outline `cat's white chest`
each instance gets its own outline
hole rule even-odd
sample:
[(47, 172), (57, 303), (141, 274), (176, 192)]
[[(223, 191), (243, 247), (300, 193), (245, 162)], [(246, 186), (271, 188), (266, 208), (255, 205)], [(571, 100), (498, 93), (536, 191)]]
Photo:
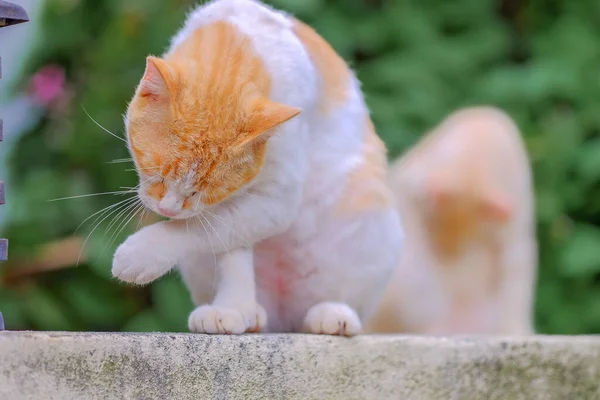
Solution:
[(298, 258), (295, 251), (300, 245), (289, 235), (284, 234), (261, 242), (255, 248), (255, 254), (254, 258), (258, 301), (266, 308), (270, 318), (269, 325), (269, 331), (297, 331), (307, 310), (314, 301), (307, 289), (310, 280), (318, 274), (319, 270), (315, 264), (310, 262), (310, 258), (302, 259)]

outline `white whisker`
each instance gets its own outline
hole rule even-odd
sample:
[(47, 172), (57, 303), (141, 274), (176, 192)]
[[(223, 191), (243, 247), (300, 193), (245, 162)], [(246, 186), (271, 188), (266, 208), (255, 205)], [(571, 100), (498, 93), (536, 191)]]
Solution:
[[(138, 224), (136, 228), (136, 231), (139, 230), (145, 216), (148, 211), (148, 210), (144, 205), (144, 209), (143, 209), (141, 214), (139, 220)], [(187, 220), (186, 223), (187, 225)]]
[(111, 164), (126, 163), (133, 162), (133, 159), (131, 158), (125, 158), (123, 159), (117, 159), (106, 162), (106, 164)]
[(82, 108), (88, 117), (99, 127), (107, 133), (116, 138), (124, 142), (125, 143), (127, 143), (127, 141), (123, 138), (113, 133), (104, 127), (95, 120), (87, 111), (83, 105), (81, 105)]
[(197, 218), (194, 220), (201, 223), (205, 233), (207, 234), (207, 237), (213, 254), (214, 262), (214, 272), (213, 287), (212, 289), (213, 293), (216, 293), (217, 282), (218, 272), (217, 257), (213, 246), (207, 231), (205, 226), (201, 219)]
[(121, 204), (126, 202), (130, 202), (136, 199), (135, 195), (134, 197), (128, 198), (120, 201), (114, 204), (108, 206), (94, 213), (82, 221), (76, 229), (74, 233), (75, 234), (85, 222), (92, 218), (96, 215), (102, 213), (101, 215), (108, 211), (109, 210)]
[(229, 251), (227, 247), (222, 239), (214, 227), (208, 219), (201, 213), (199, 215), (207, 222), (213, 231), (217, 236), (221, 242), (227, 253)]
[(47, 202), (52, 202), (66, 200), (82, 198), (97, 196), (108, 195), (122, 195), (130, 193), (134, 193), (136, 191), (128, 190), (124, 190), (122, 191), (116, 191), (110, 192), (96, 193), (80, 195), (64, 197), (55, 199), (47, 200)]
[[(132, 197), (132, 198), (127, 199), (128, 201), (117, 203), (118, 207), (113, 208), (106, 216), (112, 215), (113, 214), (124, 208), (126, 208), (133, 203), (135, 203), (136, 197)], [(92, 223), (92, 225), (94, 225), (107, 213), (105, 212), (97, 216)], [(108, 209), (107, 212), (109, 211)]]
[(87, 236), (83, 244), (79, 253), (76, 265), (78, 266), (83, 250), (84, 249), (87, 242), (95, 230), (109, 217), (116, 212), (127, 205), (128, 208), (127, 203), (120, 205), (120, 206), (113, 209), (98, 222), (95, 224), (93, 228)]
[(253, 248), (252, 247), (244, 237), (228, 225), (221, 219), (215, 214), (209, 211), (205, 210), (203, 211), (212, 217), (217, 221), (224, 225), (227, 228), (233, 233), (237, 235), (249, 248)]
[[(113, 226), (116, 226), (115, 231), (111, 236), (108, 243), (104, 245), (102, 251), (99, 256), (99, 258), (103, 256), (105, 252), (109, 249), (113, 242), (113, 237), (114, 239), (116, 231), (121, 225), (122, 221), (126, 220), (129, 216), (133, 210), (139, 208), (140, 203), (136, 203), (130, 204), (117, 215), (114, 217), (109, 225), (106, 229), (103, 238), (103, 240), (110, 231)], [(114, 224), (117, 223), (117, 225)]]
[(133, 209), (140, 203), (137, 202), (133, 202), (135, 203), (130, 204), (114, 217), (111, 222), (106, 229), (105, 234), (104, 232), (103, 238), (105, 238), (108, 233), (109, 233), (111, 229), (117, 223), (121, 224), (120, 223), (120, 218), (122, 217), (129, 212)]
[(110, 248), (119, 235), (130, 223), (135, 217), (142, 209), (143, 208), (143, 204), (139, 203), (132, 211), (131, 210), (125, 218), (125, 222), (121, 224), (117, 231), (112, 235), (110, 241), (108, 245), (108, 248)]

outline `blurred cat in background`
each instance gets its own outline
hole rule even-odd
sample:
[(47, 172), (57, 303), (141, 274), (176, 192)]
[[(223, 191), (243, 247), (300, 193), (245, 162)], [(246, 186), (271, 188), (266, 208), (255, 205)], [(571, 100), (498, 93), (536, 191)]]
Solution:
[(473, 334), (533, 334), (532, 318), (537, 267), (537, 247), (535, 231), (532, 179), (528, 157), (517, 127), (505, 113), (489, 106), (461, 109), (451, 115), (391, 166), (391, 183), (406, 231), (407, 238), (401, 260), (377, 313), (365, 330), (372, 333)]
[(374, 130), (356, 77), (328, 43), (304, 23), (253, 0), (216, 0), (195, 8), (163, 57), (148, 57), (145, 73), (126, 114), (128, 144), (140, 178), (139, 195), (146, 207), (171, 220), (147, 226), (129, 237), (115, 252), (112, 273), (123, 281), (145, 285), (178, 266), (197, 306), (189, 318), (189, 329), (195, 332), (236, 334), (259, 331), (328, 334), (352, 336), (362, 331), (362, 322), (372, 314), (398, 261), (403, 234), (388, 184), (386, 149)]

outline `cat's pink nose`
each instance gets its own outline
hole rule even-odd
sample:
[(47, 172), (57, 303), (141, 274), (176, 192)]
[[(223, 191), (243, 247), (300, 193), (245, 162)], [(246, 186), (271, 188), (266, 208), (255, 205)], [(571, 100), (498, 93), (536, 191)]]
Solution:
[(158, 211), (163, 215), (170, 218), (171, 217), (173, 217), (177, 215), (177, 213), (175, 212), (170, 211), (166, 210), (160, 206), (158, 206)]

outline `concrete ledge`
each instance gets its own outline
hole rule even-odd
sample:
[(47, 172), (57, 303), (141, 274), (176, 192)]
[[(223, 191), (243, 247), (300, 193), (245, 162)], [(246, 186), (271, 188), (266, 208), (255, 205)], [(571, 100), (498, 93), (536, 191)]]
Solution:
[(535, 337), (524, 339), (476, 338), (457, 338), (453, 339), (391, 336), (363, 336), (352, 339), (298, 335), (248, 335), (235, 337), (177, 334), (128, 334), (0, 332), (0, 399), (30, 399), (276, 399), (486, 399), (600, 399), (600, 337)]

